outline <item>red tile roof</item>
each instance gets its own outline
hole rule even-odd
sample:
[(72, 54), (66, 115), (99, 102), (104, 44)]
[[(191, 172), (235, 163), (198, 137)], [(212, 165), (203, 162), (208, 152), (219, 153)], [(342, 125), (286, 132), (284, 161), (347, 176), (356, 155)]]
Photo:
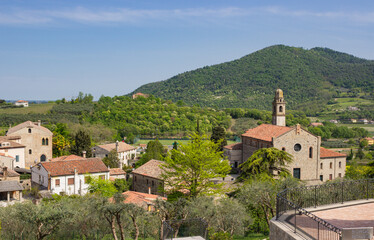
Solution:
[(152, 204), (158, 199), (167, 200), (167, 198), (152, 194), (143, 193), (131, 191), (126, 191), (128, 192), (124, 192), (123, 195), (125, 198), (124, 203), (131, 203), (137, 205), (141, 207), (147, 207), (147, 206)]
[(126, 173), (123, 169), (119, 168), (111, 168), (109, 169), (110, 173), (110, 176), (115, 175), (125, 175)]
[[(118, 152), (124, 152), (132, 150), (135, 150), (136, 148), (124, 142), (118, 142)], [(109, 151), (116, 149), (116, 143), (109, 143), (111, 144), (100, 145), (96, 146)]]
[(149, 161), (133, 171), (132, 173), (151, 177), (157, 179), (161, 179), (162, 170), (160, 167), (160, 165), (164, 163), (163, 161), (155, 160), (149, 160)]
[(315, 127), (319, 126), (323, 126), (323, 123), (319, 122), (314, 122), (316, 123), (312, 123), (309, 125)]
[(293, 128), (288, 127), (284, 126), (280, 126), (268, 124), (262, 124), (255, 128), (250, 129), (245, 132), (242, 136), (249, 137), (262, 140), (265, 141), (271, 142), (273, 137), (277, 137), (293, 129)]
[(320, 147), (320, 158), (325, 158), (342, 157), (346, 157), (346, 154), (339, 153), (328, 149), (326, 149), (322, 147)]
[[(4, 136), (0, 136), (0, 149), (18, 148), (25, 148), (25, 145), (23, 145), (14, 141), (9, 140), (11, 139), (11, 138)], [(5, 144), (5, 143), (9, 143), (10, 144)]]
[(76, 169), (78, 173), (79, 174), (92, 173), (109, 172), (108, 168), (105, 165), (100, 159), (96, 158), (92, 158), (90, 159), (80, 160), (60, 161), (46, 162), (42, 162), (33, 167), (37, 167), (39, 165), (43, 166), (48, 172), (51, 176), (59, 176), (70, 175), (74, 174), (74, 169)]
[(242, 143), (235, 143), (233, 144), (232, 144), (224, 146), (225, 149), (234, 150), (242, 150)]
[[(11, 169), (7, 169), (8, 175), (8, 177), (17, 177), (21, 175), (19, 174), (13, 170)], [(2, 178), (4, 177), (3, 168), (0, 168), (0, 177)]]
[(83, 160), (87, 159), (80, 156), (75, 155), (71, 154), (73, 155), (62, 156), (50, 159), (50, 161), (63, 161), (78, 160)]

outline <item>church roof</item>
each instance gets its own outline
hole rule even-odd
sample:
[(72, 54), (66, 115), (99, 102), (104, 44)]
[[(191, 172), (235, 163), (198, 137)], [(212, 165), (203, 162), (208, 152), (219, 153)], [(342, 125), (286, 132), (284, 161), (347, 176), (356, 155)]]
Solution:
[(288, 127), (284, 126), (280, 126), (268, 124), (262, 124), (258, 126), (258, 127), (247, 130), (242, 136), (247, 137), (249, 137), (265, 141), (271, 142), (273, 137), (277, 137), (293, 129), (293, 128)]
[(326, 149), (322, 147), (320, 147), (320, 158), (325, 158), (342, 157), (346, 157), (346, 155), (341, 153), (336, 152), (328, 149)]

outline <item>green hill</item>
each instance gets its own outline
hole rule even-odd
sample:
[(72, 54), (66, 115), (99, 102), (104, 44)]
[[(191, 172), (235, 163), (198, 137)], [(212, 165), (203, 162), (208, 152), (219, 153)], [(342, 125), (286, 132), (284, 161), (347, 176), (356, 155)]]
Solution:
[(189, 105), (198, 104), (202, 106), (221, 107), (242, 107), (262, 109), (270, 109), (275, 88), (280, 88), (284, 90), (288, 108), (316, 112), (330, 100), (342, 92), (371, 93), (374, 88), (374, 61), (358, 58), (351, 55), (324, 48), (314, 48), (309, 50), (281, 45), (276, 45), (258, 51), (233, 61), (201, 68), (174, 76), (168, 80), (146, 84), (137, 89), (132, 93), (139, 92), (152, 94), (158, 97), (175, 101), (181, 100)]

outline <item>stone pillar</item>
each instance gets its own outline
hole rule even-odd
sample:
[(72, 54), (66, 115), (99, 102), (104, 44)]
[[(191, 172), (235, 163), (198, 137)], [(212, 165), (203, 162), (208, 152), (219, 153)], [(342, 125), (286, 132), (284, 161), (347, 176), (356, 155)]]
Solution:
[(7, 195), (7, 202), (10, 202), (10, 192), (8, 190)]
[(22, 198), (22, 191), (19, 191), (19, 201), (20, 201), (24, 200)]

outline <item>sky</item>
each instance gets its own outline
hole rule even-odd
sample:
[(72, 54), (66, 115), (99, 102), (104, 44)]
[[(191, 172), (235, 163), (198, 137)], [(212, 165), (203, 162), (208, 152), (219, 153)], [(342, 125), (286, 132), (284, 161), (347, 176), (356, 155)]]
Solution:
[(0, 99), (52, 100), (76, 97), (79, 92), (90, 93), (97, 99), (102, 95), (109, 96), (128, 94), (144, 84), (164, 80), (181, 73), (203, 67), (233, 60), (272, 45), (281, 44), (309, 49), (315, 47), (326, 47), (363, 58), (374, 60), (374, 1), (318, 0), (272, 1), (260, 0), (113, 0), (0, 0), (0, 81), (2, 88)]

